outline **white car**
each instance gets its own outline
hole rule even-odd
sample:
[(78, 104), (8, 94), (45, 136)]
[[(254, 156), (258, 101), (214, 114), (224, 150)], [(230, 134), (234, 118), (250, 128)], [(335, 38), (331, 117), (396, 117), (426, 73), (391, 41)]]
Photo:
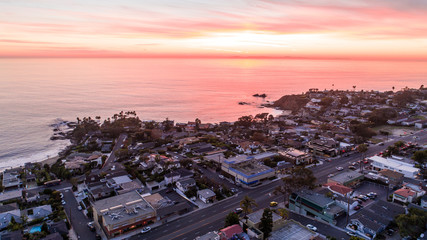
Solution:
[(217, 176), (221, 179), (224, 179), (224, 176), (222, 175)]
[(82, 209), (82, 208), (83, 207), (79, 206), (77, 207), (80, 212)]
[(343, 167), (337, 167), (335, 168), (339, 171), (342, 171), (343, 169)]
[(63, 200), (61, 201), (62, 205), (65, 205), (66, 204), (65, 200)]
[(306, 227), (313, 231), (317, 231), (317, 228), (314, 226), (310, 224), (307, 224)]
[(144, 227), (141, 231), (141, 233), (145, 233), (150, 231), (152, 229), (149, 227)]

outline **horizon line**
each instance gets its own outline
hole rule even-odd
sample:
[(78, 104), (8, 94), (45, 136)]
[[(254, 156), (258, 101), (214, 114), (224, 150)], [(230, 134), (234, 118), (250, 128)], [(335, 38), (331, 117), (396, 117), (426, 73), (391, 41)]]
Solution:
[(330, 57), (314, 56), (310, 57), (298, 56), (239, 56), (209, 55), (211, 56), (203, 55), (191, 55), (193, 56), (185, 55), (121, 55), (90, 56), (76, 56), (72, 55), (64, 56), (36, 56), (31, 55), (27, 56), (0, 56), (0, 59), (4, 59), (17, 58), (21, 59), (26, 58), (37, 58), (41, 59), (48, 58), (95, 58), (101, 59), (108, 58), (115, 58), (132, 59), (141, 58), (152, 59), (156, 58), (161, 59), (273, 59), (271, 60), (278, 59), (276, 60), (284, 59), (307, 60), (337, 60), (360, 61), (427, 61), (427, 58), (409, 58), (387, 57), (389, 58), (381, 57)]

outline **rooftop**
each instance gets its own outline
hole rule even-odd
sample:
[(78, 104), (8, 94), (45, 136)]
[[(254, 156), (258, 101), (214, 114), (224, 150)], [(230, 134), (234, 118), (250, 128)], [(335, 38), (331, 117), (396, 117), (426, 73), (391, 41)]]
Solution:
[(396, 169), (408, 172), (418, 172), (419, 170), (419, 169), (412, 166), (412, 164), (392, 159), (393, 158), (385, 158), (378, 156), (373, 156), (368, 159), (381, 164), (382, 164), (389, 167), (390, 168)]
[(323, 209), (335, 201), (321, 194), (316, 193), (310, 190), (306, 190), (304, 191), (300, 191), (298, 194), (299, 196), (312, 202), (317, 204), (318, 205), (323, 207)]
[(290, 240), (309, 240), (318, 235), (318, 234), (315, 233), (309, 230), (299, 223), (292, 220), (286, 222), (286, 223), (283, 227), (276, 231), (272, 232), (270, 237), (268, 238), (271, 240), (281, 240), (285, 239)]
[(346, 182), (351, 181), (358, 178), (363, 177), (363, 174), (360, 173), (355, 171), (344, 171), (330, 178), (330, 180), (334, 181), (338, 183), (344, 184)]
[(231, 168), (229, 168), (230, 170), (239, 174), (247, 178), (255, 177), (261, 175), (271, 172), (274, 170), (269, 167), (259, 163), (258, 164), (253, 162), (241, 162), (243, 163), (236, 164)]
[(143, 199), (142, 196), (135, 191), (131, 192), (120, 195), (97, 201), (93, 205), (94, 209), (98, 214), (104, 216), (104, 220), (106, 225), (110, 225), (128, 221), (128, 220), (133, 219), (140, 217), (149, 215), (153, 216), (155, 215), (155, 211), (146, 200)]
[[(263, 216), (264, 209), (259, 209), (258, 211), (251, 213), (247, 215), (248, 219), (255, 224), (256, 224), (261, 222), (262, 214)], [(273, 222), (275, 222), (281, 219), (281, 218), (282, 217), (274, 212), (272, 212)]]
[(198, 191), (197, 190), (197, 195), (201, 195), (202, 197), (206, 199), (207, 198), (213, 197), (217, 195), (211, 190), (209, 189), (203, 189)]

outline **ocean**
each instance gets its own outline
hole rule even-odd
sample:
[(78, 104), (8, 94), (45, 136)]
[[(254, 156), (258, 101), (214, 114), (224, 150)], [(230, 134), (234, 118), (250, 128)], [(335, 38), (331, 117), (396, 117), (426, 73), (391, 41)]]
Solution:
[[(54, 156), (70, 142), (66, 141), (50, 141), (53, 131), (52, 125), (63, 120), (72, 121), (86, 116), (107, 118), (121, 111), (135, 110), (142, 120), (163, 120), (167, 118), (180, 122), (194, 121), (197, 117), (203, 122), (236, 121), (240, 116), (265, 112), (276, 113), (272, 109), (260, 108), (260, 104), (276, 100), (285, 94), (298, 94), (306, 91), (310, 88), (352, 90), (355, 85), (357, 90), (392, 90), (393, 86), (397, 91), (403, 87), (418, 88), (427, 81), (427, 62), (324, 60), (255, 59), (151, 59), (137, 58), (133, 59), (61, 58), (2, 58), (0, 64), (0, 169), (22, 165), (26, 162), (40, 161)], [(265, 99), (252, 97), (256, 93), (268, 95)], [(250, 105), (238, 105), (242, 101), (250, 103)]]

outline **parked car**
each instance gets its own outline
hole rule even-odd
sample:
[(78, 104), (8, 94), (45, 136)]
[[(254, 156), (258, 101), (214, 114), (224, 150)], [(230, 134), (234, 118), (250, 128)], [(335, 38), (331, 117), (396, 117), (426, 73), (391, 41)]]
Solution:
[(314, 226), (310, 224), (307, 224), (306, 227), (313, 231), (317, 231), (317, 227)]
[(360, 210), (362, 208), (360, 207), (362, 206), (358, 205), (354, 207), (354, 210)]
[(241, 208), (236, 208), (234, 211), (234, 213), (239, 214), (243, 212), (243, 209)]
[(150, 231), (151, 229), (151, 227), (144, 227), (141, 231), (141, 233), (146, 233)]
[(61, 201), (62, 205), (65, 205), (67, 203), (65, 202), (67, 201), (63, 200)]
[(353, 232), (347, 231), (346, 234), (350, 236), (355, 236), (357, 235)]
[(328, 178), (330, 178), (334, 176), (335, 175), (331, 173), (331, 174), (328, 175)]
[(352, 166), (348, 166), (348, 168), (352, 170), (356, 170), (356, 167), (351, 165)]
[(82, 207), (80, 205), (77, 207), (80, 212), (82, 209)]
[(224, 176), (222, 175), (217, 176), (221, 179), (224, 179)]
[(278, 205), (278, 203), (274, 201), (273, 201), (271, 202), (270, 203), (270, 207), (274, 207)]
[(368, 198), (369, 197), (371, 199), (375, 199), (377, 196), (377, 194), (373, 192), (369, 192), (371, 193), (366, 194)]
[(96, 232), (96, 229), (94, 225), (94, 222), (89, 222), (87, 225), (90, 230), (94, 232), (95, 230)]

